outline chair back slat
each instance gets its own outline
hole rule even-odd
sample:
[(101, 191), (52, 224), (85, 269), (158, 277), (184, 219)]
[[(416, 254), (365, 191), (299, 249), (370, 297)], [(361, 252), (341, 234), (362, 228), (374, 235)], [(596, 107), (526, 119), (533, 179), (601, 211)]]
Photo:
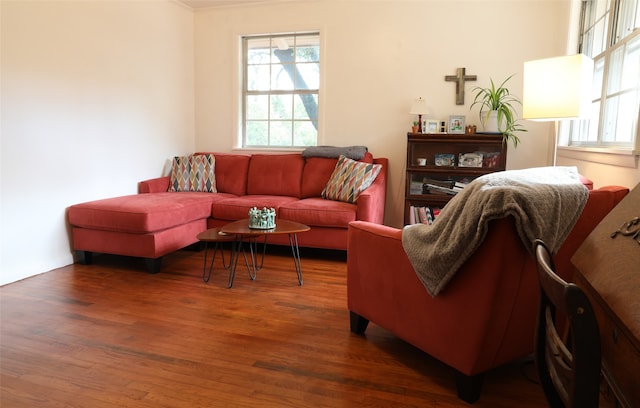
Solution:
[[(538, 240), (534, 243), (540, 289), (540, 299), (534, 352), (539, 377), (547, 400), (552, 408), (562, 408), (578, 407), (585, 408), (598, 407), (601, 361), (600, 340), (597, 322), (589, 300), (581, 289), (573, 283), (568, 283), (558, 276), (549, 251), (542, 241)], [(565, 318), (569, 329), (564, 337), (557, 332), (559, 317)]]

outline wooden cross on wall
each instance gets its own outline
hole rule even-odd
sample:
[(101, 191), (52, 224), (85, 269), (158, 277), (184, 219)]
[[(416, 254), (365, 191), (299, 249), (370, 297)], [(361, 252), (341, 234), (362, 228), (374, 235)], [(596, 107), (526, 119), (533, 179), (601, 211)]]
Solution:
[(445, 81), (456, 82), (456, 105), (464, 105), (464, 89), (465, 81), (477, 81), (477, 75), (465, 75), (466, 68), (462, 68), (457, 68), (457, 74), (445, 76)]

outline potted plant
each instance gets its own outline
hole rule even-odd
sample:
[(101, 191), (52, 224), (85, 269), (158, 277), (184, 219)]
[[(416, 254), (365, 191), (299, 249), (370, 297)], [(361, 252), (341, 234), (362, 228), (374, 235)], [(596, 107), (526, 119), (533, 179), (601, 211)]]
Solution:
[(414, 120), (412, 128), (412, 133), (414, 133), (414, 134), (419, 132), (419, 122)]
[(509, 89), (504, 86), (513, 75), (505, 79), (497, 88), (491, 78), (491, 88), (474, 87), (474, 91), (476, 92), (474, 100), (470, 108), (472, 108), (476, 105), (480, 105), (479, 117), (486, 133), (502, 133), (506, 142), (511, 140), (516, 148), (520, 140), (514, 132), (525, 132), (527, 131), (518, 121), (515, 117), (515, 104), (522, 104), (519, 98), (510, 93)]

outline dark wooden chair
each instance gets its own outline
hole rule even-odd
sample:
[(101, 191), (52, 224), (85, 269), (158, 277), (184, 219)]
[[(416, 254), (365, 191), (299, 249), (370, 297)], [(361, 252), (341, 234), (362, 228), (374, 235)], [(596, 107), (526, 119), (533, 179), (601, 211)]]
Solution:
[[(581, 289), (574, 284), (565, 281), (555, 273), (555, 267), (549, 251), (542, 241), (537, 240), (534, 244), (540, 288), (540, 300), (534, 352), (539, 379), (550, 407), (578, 407), (583, 408), (598, 407), (599, 395), (601, 360), (600, 339), (597, 322), (589, 300)], [(562, 321), (557, 317), (566, 317), (565, 324), (566, 336), (559, 335), (559, 331), (564, 332), (557, 324)]]

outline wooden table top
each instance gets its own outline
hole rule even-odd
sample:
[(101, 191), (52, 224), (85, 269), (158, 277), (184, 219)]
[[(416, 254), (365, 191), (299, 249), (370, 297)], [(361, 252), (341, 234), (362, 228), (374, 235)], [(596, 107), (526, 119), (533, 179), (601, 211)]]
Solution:
[(278, 219), (276, 221), (276, 227), (272, 229), (257, 229), (249, 228), (249, 220), (248, 219), (240, 220), (224, 225), (219, 229), (224, 233), (232, 235), (251, 236), (255, 235), (256, 236), (276, 234), (292, 234), (309, 231), (310, 227), (306, 225), (288, 220)]
[(218, 242), (223, 241), (221, 242), (231, 241), (235, 240), (235, 236), (221, 232), (219, 228), (213, 228), (202, 232), (197, 235), (197, 239), (201, 241), (210, 242)]

